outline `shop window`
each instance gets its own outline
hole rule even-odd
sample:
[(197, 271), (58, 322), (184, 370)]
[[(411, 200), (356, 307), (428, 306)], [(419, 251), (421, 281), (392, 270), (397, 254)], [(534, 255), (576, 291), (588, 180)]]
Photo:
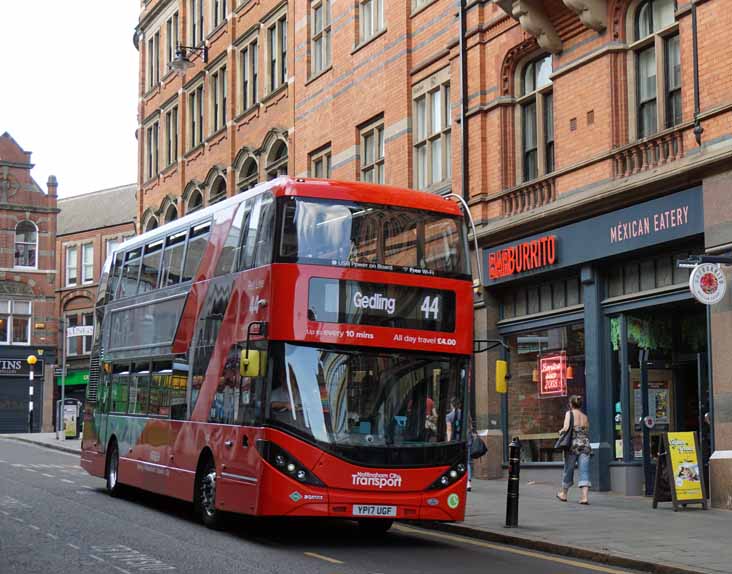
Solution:
[[(586, 401), (584, 328), (582, 322), (509, 336), (506, 341), (512, 350), (510, 360), (512, 376), (508, 389), (508, 436), (520, 438), (522, 446), (521, 456), (522, 462), (562, 462), (562, 453), (553, 449), (568, 406), (568, 396), (579, 395)], [(559, 378), (554, 379), (551, 374)]]

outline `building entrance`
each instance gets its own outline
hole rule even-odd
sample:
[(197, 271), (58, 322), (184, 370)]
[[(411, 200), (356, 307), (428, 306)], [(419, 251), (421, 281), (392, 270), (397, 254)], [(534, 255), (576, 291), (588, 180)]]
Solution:
[(655, 473), (655, 463), (661, 443), (662, 433), (669, 432), (694, 431), (700, 437), (702, 454), (706, 474), (711, 450), (710, 395), (707, 353), (706, 310), (695, 303), (676, 303), (669, 305), (614, 316), (610, 318), (615, 409), (615, 460), (642, 465), (643, 493), (652, 496)]

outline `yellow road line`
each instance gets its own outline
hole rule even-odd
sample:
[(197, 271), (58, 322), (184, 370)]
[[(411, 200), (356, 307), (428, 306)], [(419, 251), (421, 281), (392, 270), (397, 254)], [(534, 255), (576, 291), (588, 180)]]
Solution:
[(627, 574), (629, 570), (621, 570), (595, 564), (587, 563), (533, 551), (516, 548), (500, 544), (495, 544), (461, 536), (422, 530), (405, 526), (401, 525), (395, 525), (395, 529), (412, 534), (419, 535), (428, 536), (481, 547), (539, 559), (563, 564), (597, 572), (602, 572), (608, 574)]
[(345, 562), (332, 558), (319, 554), (311, 552), (304, 552), (304, 555), (322, 560), (332, 563), (337, 564), (342, 564)]

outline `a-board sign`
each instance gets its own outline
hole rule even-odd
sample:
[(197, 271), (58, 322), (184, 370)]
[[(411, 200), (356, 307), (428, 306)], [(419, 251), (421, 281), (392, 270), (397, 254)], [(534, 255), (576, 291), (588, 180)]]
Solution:
[(653, 508), (657, 508), (658, 502), (672, 502), (675, 512), (679, 505), (701, 504), (705, 510), (707, 506), (703, 467), (697, 436), (695, 432), (670, 432), (662, 434), (662, 443), (657, 466), (654, 493)]

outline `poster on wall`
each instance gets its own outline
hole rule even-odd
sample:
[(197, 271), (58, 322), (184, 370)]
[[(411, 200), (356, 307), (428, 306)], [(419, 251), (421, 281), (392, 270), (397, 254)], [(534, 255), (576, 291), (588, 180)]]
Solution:
[(707, 507), (703, 471), (696, 433), (692, 432), (671, 432), (663, 434), (663, 450), (659, 453), (654, 492), (653, 508), (657, 507), (658, 502), (672, 502), (675, 511), (681, 505), (685, 506), (690, 503), (700, 503), (705, 510)]
[(563, 351), (560, 353), (542, 356), (539, 360), (540, 384), (540, 391), (539, 393), (541, 398), (560, 397), (567, 395), (566, 372), (566, 353)]

